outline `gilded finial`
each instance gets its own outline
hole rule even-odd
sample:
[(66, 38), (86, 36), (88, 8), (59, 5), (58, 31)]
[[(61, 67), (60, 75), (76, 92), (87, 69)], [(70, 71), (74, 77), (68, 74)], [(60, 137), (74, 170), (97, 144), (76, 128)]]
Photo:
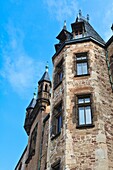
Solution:
[(87, 22), (89, 22), (89, 14), (87, 14)]
[(35, 88), (35, 92), (33, 94), (33, 98), (36, 99), (37, 89), (38, 88)]
[(48, 60), (47, 63), (45, 67), (46, 71), (47, 73), (49, 68), (48, 64)]
[(64, 24), (63, 29), (67, 30), (66, 24), (66, 20), (64, 20)]
[(79, 10), (79, 14), (78, 17), (81, 18), (82, 14), (82, 12), (83, 11)]

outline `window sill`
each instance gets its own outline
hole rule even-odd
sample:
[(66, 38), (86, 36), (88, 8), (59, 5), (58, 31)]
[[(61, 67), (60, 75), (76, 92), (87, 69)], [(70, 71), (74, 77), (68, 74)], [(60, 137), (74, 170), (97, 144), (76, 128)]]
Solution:
[(76, 75), (73, 77), (79, 77), (90, 76), (90, 74), (84, 74), (80, 75)]
[(61, 83), (62, 85), (62, 81), (59, 82), (59, 83), (54, 86), (54, 91)]
[(51, 140), (53, 140), (57, 138), (59, 135), (60, 137), (61, 132), (57, 133), (56, 135), (52, 136), (51, 135)]
[(77, 125), (76, 128), (79, 129), (83, 129), (92, 128), (96, 125), (92, 124), (89, 124), (85, 125)]

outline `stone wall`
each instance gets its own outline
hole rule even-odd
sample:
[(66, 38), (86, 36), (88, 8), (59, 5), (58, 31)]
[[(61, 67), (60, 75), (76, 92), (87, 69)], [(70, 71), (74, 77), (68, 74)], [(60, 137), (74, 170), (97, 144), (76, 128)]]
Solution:
[[(113, 158), (112, 154), (113, 148), (113, 136), (112, 132), (113, 126), (113, 105), (112, 100), (113, 102), (113, 96), (111, 87), (109, 79), (108, 70), (106, 62), (106, 57), (104, 48), (103, 48), (92, 42), (86, 42), (84, 43), (80, 43), (66, 46), (54, 60), (54, 68), (63, 57), (63, 63), (64, 77), (62, 83), (56, 89), (52, 89), (52, 95), (51, 110), (53, 109), (54, 105), (62, 99), (63, 101), (63, 105), (64, 109), (63, 114), (63, 125), (60, 136), (59, 136), (53, 140), (50, 139), (49, 147), (48, 170), (49, 170), (52, 164), (60, 158), (61, 160), (61, 168), (68, 170), (100, 170), (98, 169), (104, 170), (113, 169), (113, 162), (112, 164)], [(75, 95), (80, 94), (86, 94), (91, 92), (92, 96), (93, 122), (94, 127), (81, 129), (77, 128), (76, 113), (74, 112), (75, 102)], [(75, 76), (75, 54), (84, 52), (87, 52), (89, 61), (89, 75), (80, 77)], [(54, 77), (54, 71), (53, 73), (53, 79)], [(52, 117), (52, 111), (51, 114)]]
[[(41, 166), (41, 161), (45, 164), (43, 165), (45, 166), (46, 162), (46, 156), (47, 148), (46, 148), (42, 145), (42, 141), (44, 142), (43, 144), (46, 144), (47, 143), (47, 139), (48, 135), (46, 130), (45, 132), (44, 130), (44, 135), (47, 135), (47, 136), (44, 136), (42, 135), (43, 131), (43, 124), (44, 126), (43, 122), (44, 118), (49, 114), (45, 111), (47, 110), (39, 110), (39, 112), (36, 107), (34, 111), (38, 111), (38, 112), (36, 119), (35, 119), (31, 128), (29, 138), (28, 140), (27, 157), (26, 159), (30, 160), (26, 163), (26, 168), (23, 170), (38, 170), (36, 169), (40, 168), (40, 170), (44, 170), (45, 167), (39, 167)], [(31, 140), (31, 136), (33, 131), (36, 126), (37, 124), (37, 135), (36, 140), (35, 153), (30, 159), (29, 156), (30, 156), (29, 153), (30, 144)], [(45, 125), (46, 129), (48, 127), (48, 123), (46, 124)], [(46, 107), (48, 107), (47, 105)], [(49, 111), (48, 109), (47, 111)]]
[(25, 162), (27, 158), (27, 147), (26, 147), (19, 161), (18, 162), (17, 167), (16, 165), (15, 170), (25, 170), (26, 165)]

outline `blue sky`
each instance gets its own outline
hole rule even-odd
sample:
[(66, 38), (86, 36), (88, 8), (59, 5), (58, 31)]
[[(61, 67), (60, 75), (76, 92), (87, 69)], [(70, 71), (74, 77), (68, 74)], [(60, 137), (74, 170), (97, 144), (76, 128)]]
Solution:
[(23, 151), (27, 143), (28, 138), (23, 128), (25, 116), (25, 110), (33, 96), (33, 93), (37, 85), (38, 80), (40, 79), (45, 70), (45, 66), (47, 61), (49, 62), (49, 70), (50, 76), (52, 73), (52, 65), (51, 58), (55, 51), (54, 48), (54, 44), (58, 42), (55, 38), (61, 30), (65, 19), (67, 22), (67, 27), (70, 32), (71, 30), (70, 24), (75, 21), (79, 9), (81, 9), (84, 16), (88, 14), (90, 15), (90, 23), (95, 29), (103, 38), (106, 42), (112, 34), (110, 27), (111, 27), (113, 20), (113, 0), (70, 0), (13, 0), (1, 0), (0, 3), (0, 114), (1, 118), (0, 127), (0, 154), (0, 170), (13, 170)]

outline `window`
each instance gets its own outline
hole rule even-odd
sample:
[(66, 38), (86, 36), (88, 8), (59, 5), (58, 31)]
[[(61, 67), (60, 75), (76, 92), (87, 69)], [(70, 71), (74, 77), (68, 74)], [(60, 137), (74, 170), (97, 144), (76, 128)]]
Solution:
[(60, 158), (58, 161), (51, 165), (52, 170), (60, 170)]
[(77, 99), (77, 106), (78, 120), (78, 126), (83, 126), (92, 125), (92, 117), (91, 102), (91, 95), (86, 95), (84, 96), (78, 96)]
[(54, 88), (58, 86), (62, 81), (63, 77), (63, 72), (62, 59), (59, 64), (56, 66), (54, 80)]
[(52, 125), (51, 133), (51, 137), (53, 138), (57, 136), (61, 133), (62, 123), (62, 103), (58, 104), (53, 110)]
[(37, 124), (34, 129), (31, 135), (30, 143), (29, 152), (29, 156), (32, 157), (35, 153), (36, 140), (37, 134), (37, 128), (38, 124)]
[(76, 57), (76, 74), (77, 76), (88, 75), (88, 58), (86, 53), (82, 53), (84, 54), (77, 54)]
[(27, 160), (25, 162), (27, 165), (29, 162), (32, 158), (32, 156), (36, 155), (35, 154), (36, 141), (37, 135), (37, 131), (38, 123), (37, 123), (33, 131), (32, 132), (31, 136), (30, 141), (29, 151)]
[(45, 88), (45, 92), (48, 92), (48, 85), (46, 83)]
[(51, 169), (53, 170), (60, 170), (60, 164), (58, 164)]
[(113, 82), (113, 56), (111, 56), (110, 59), (110, 67), (112, 79), (111, 81)]

